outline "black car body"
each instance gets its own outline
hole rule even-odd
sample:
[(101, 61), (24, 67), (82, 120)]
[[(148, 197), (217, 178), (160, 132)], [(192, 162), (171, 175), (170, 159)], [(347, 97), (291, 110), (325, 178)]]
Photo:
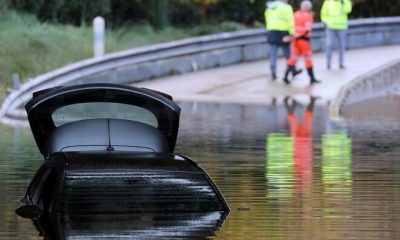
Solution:
[[(48, 90), (38, 93), (26, 106), (30, 125), (38, 147), (45, 160), (33, 179), (21, 201), (25, 205), (16, 210), (17, 214), (33, 219), (35, 225), (45, 238), (63, 239), (74, 237), (124, 236), (128, 233), (140, 238), (160, 236), (194, 236), (206, 236), (218, 228), (228, 213), (229, 208), (221, 193), (206, 172), (190, 158), (173, 153), (178, 133), (180, 109), (168, 95), (146, 89), (110, 84), (87, 84)], [(143, 224), (143, 217), (147, 221), (149, 225)]]

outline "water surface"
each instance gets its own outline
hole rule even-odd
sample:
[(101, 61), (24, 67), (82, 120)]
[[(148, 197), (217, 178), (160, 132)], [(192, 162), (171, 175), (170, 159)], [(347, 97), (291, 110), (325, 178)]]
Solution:
[[(327, 106), (316, 101), (316, 105), (312, 110), (307, 99), (296, 104), (289, 98), (286, 105), (280, 100), (269, 106), (223, 104), (182, 104), (181, 130), (179, 134), (176, 152), (185, 154), (197, 161), (213, 178), (230, 205), (231, 212), (218, 231), (201, 233), (203, 238), (209, 236), (216, 239), (400, 239), (400, 133), (400, 124), (395, 114), (379, 113), (379, 118), (370, 113), (378, 106), (363, 107), (358, 113), (350, 108), (345, 109), (347, 121), (333, 121), (329, 119)], [(14, 211), (31, 178), (42, 161), (29, 129), (17, 129), (1, 126), (1, 145), (3, 150), (0, 154), (0, 239), (40, 239), (32, 223), (16, 216)], [(160, 231), (145, 217), (136, 221), (147, 230)], [(192, 221), (177, 221), (173, 223), (175, 230), (185, 232), (190, 228), (176, 226), (177, 223), (196, 225), (196, 219)], [(398, 102), (383, 103), (379, 106), (390, 106), (389, 110), (400, 106)]]

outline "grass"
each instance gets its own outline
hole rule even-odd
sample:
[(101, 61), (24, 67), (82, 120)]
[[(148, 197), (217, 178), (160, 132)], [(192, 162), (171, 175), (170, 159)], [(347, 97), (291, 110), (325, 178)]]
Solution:
[[(28, 79), (77, 61), (92, 57), (92, 28), (89, 26), (84, 26), (78, 27), (74, 26), (39, 22), (34, 16), (18, 13), (14, 11), (4, 11), (0, 13), (0, 101), (4, 96), (6, 89), (12, 87), (12, 73), (18, 73), (24, 82)], [(195, 28), (187, 29), (168, 27), (161, 30), (157, 31), (148, 24), (144, 24), (122, 27), (118, 29), (106, 29), (106, 52), (108, 53), (157, 43), (170, 41), (189, 37), (214, 33), (224, 31), (231, 31), (245, 28), (242, 25), (230, 22), (219, 24), (203, 25)]]
[(5, 88), (10, 87), (11, 83), (11, 77), (13, 73), (18, 73), (22, 79), (26, 79), (31, 78), (74, 61), (90, 57), (91, 51), (90, 28), (78, 28), (70, 26), (52, 25), (38, 22), (34, 17), (27, 15), (21, 15), (14, 12), (7, 12), (0, 15), (0, 75), (3, 94)]

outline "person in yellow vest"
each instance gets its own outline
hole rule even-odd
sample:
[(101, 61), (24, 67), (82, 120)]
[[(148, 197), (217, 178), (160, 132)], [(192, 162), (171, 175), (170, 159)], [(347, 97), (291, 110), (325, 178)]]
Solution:
[[(271, 72), (272, 80), (276, 80), (277, 57), (279, 48), (283, 50), (284, 55), (287, 60), (290, 56), (290, 44), (292, 37), (294, 34), (294, 17), (293, 8), (288, 4), (288, 0), (276, 0), (274, 1), (270, 1), (266, 3), (265, 18), (268, 40), (269, 45), (270, 43), (269, 59), (270, 57), (270, 68)], [(296, 74), (300, 73), (300, 71), (295, 71)]]
[(344, 55), (346, 47), (346, 35), (348, 27), (348, 14), (350, 14), (352, 10), (352, 4), (350, 0), (325, 0), (322, 6), (320, 15), (321, 17), (321, 21), (325, 24), (326, 28), (326, 41), (327, 63), (327, 68), (331, 70), (332, 56), (335, 41), (337, 42), (339, 54), (339, 66), (341, 69), (345, 69), (344, 60)]

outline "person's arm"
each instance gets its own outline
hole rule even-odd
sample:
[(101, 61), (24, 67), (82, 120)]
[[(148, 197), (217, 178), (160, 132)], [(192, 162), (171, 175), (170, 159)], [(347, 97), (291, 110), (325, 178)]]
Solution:
[(267, 29), (268, 23), (268, 9), (269, 8), (265, 9), (264, 15), (265, 19), (265, 25)]
[(289, 5), (287, 12), (287, 16), (289, 23), (289, 27), (288, 31), (291, 36), (294, 36), (295, 32), (294, 23), (294, 17), (293, 8), (290, 6)]
[(352, 4), (350, 0), (342, 0), (342, 11), (346, 14), (347, 14), (351, 13), (352, 9)]
[(327, 8), (327, 3), (325, 0), (321, 8), (320, 15), (321, 21), (324, 23), (326, 23), (327, 15), (328, 15)]
[(313, 13), (310, 13), (309, 18), (307, 18), (307, 20), (305, 24), (305, 28), (307, 32), (311, 32), (312, 31), (313, 21), (314, 23), (314, 18)]

